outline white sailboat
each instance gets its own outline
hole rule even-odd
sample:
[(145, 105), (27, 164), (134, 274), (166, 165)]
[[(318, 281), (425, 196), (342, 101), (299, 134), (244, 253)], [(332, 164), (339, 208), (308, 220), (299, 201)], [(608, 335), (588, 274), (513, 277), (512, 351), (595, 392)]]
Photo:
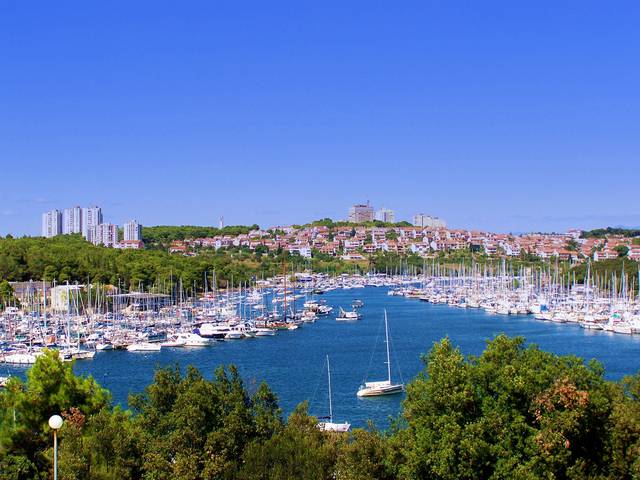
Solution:
[(387, 365), (388, 376), (387, 380), (371, 382), (365, 382), (359, 389), (357, 393), (357, 397), (362, 397), (379, 396), (400, 393), (404, 391), (404, 383), (392, 383), (391, 378), (391, 369), (389, 343), (387, 317), (386, 308), (384, 314), (386, 343)]
[(351, 425), (347, 422), (343, 423), (333, 423), (332, 406), (331, 376), (330, 369), (329, 358), (327, 354), (326, 360), (327, 359), (328, 384), (329, 394), (329, 417), (318, 417), (321, 419), (328, 419), (328, 422), (319, 422), (317, 427), (321, 430), (326, 431), (338, 432), (343, 433), (349, 430)]

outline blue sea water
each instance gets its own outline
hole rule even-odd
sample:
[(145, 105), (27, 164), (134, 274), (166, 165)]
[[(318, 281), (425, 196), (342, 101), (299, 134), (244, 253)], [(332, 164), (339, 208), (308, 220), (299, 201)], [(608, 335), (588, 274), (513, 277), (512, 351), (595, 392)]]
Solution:
[[(386, 288), (369, 287), (364, 289), (336, 290), (322, 296), (329, 305), (349, 309), (354, 298), (364, 301), (361, 320), (353, 322), (337, 322), (332, 314), (294, 331), (279, 331), (275, 337), (219, 342), (212, 347), (171, 349), (150, 353), (118, 351), (98, 352), (93, 361), (80, 361), (75, 364), (76, 374), (90, 375), (111, 391), (115, 402), (125, 405), (129, 394), (141, 392), (152, 380), (156, 367), (178, 364), (184, 367), (190, 364), (201, 370), (206, 377), (211, 378), (216, 367), (222, 364), (236, 364), (248, 388), (253, 391), (261, 381), (266, 381), (275, 392), (285, 416), (299, 403), (308, 399), (310, 414), (322, 416), (328, 414), (328, 391), (325, 358), (329, 354), (331, 364), (334, 422), (348, 421), (355, 427), (365, 426), (370, 418), (379, 428), (388, 428), (390, 419), (400, 414), (403, 395), (362, 399), (355, 397), (362, 380), (384, 380), (386, 376), (383, 312), (387, 309), (392, 355), (392, 375), (395, 380), (410, 381), (424, 366), (420, 358), (434, 343), (447, 336), (466, 354), (480, 354), (488, 340), (500, 333), (524, 336), (528, 343), (536, 343), (541, 349), (560, 354), (574, 354), (587, 360), (595, 358), (604, 365), (606, 378), (619, 379), (640, 369), (640, 337), (585, 330), (576, 325), (560, 324), (539, 321), (530, 316), (503, 316), (486, 314), (483, 310), (454, 308), (444, 305), (435, 305), (412, 299), (388, 296)], [(0, 367), (0, 374), (24, 374), (24, 367)]]

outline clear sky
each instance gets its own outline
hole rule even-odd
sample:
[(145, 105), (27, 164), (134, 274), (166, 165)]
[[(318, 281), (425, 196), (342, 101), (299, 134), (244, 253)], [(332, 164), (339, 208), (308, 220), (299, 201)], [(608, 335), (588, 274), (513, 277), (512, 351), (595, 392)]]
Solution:
[(107, 220), (119, 223), (135, 217), (145, 225), (178, 224), (216, 225), (221, 214), (227, 223), (271, 225), (306, 222), (319, 217), (345, 218), (349, 204), (366, 201), (393, 209), (401, 220), (421, 211), (444, 218), (451, 226), (516, 232), (616, 225), (640, 226), (640, 3), (636, 1), (597, 2), (583, 1), (292, 1), (54, 1), (0, 0), (0, 234), (39, 234), (42, 211), (92, 203), (102, 206)]

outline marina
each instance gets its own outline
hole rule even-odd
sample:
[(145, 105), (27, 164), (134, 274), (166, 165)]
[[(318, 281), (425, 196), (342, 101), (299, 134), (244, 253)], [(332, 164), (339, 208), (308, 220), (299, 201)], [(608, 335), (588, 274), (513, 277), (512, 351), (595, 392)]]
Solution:
[[(513, 279), (434, 276), (430, 277), (382, 276), (372, 277), (315, 278), (302, 288), (288, 289), (285, 302), (284, 286), (274, 285), (234, 292), (218, 292), (215, 304), (208, 297), (187, 307), (187, 301), (170, 308), (171, 314), (151, 309), (128, 316), (104, 315), (100, 322), (64, 315), (58, 318), (62, 340), (70, 324), (71, 338), (82, 338), (75, 346), (75, 352), (90, 352), (91, 358), (76, 361), (74, 367), (78, 374), (91, 375), (112, 392), (114, 401), (126, 406), (129, 393), (139, 393), (152, 380), (154, 370), (159, 366), (192, 364), (210, 377), (218, 365), (236, 364), (251, 391), (265, 380), (275, 392), (286, 415), (299, 403), (308, 399), (310, 413), (322, 417), (329, 411), (326, 356), (331, 358), (332, 408), (340, 414), (340, 420), (362, 428), (370, 418), (383, 429), (400, 411), (403, 394), (368, 397), (358, 396), (359, 386), (367, 383), (367, 379), (393, 378), (395, 387), (409, 381), (423, 368), (420, 358), (437, 341), (447, 336), (466, 354), (480, 354), (487, 340), (500, 333), (524, 336), (528, 342), (559, 354), (573, 354), (586, 359), (596, 358), (605, 366), (607, 378), (617, 379), (636, 372), (639, 367), (640, 336), (617, 334), (611, 330), (582, 328), (581, 321), (555, 322), (537, 318), (538, 314), (519, 312), (499, 314), (488, 292), (497, 292), (495, 298), (517, 299), (522, 292), (518, 288), (501, 290), (505, 283), (513, 283)], [(5, 342), (4, 359), (21, 358), (22, 362), (0, 364), (0, 376), (23, 375), (38, 353), (37, 338), (26, 338), (20, 325), (36, 323), (23, 318), (20, 323), (12, 323), (11, 331), (21, 335), (21, 344)], [(628, 296), (615, 299), (616, 308), (623, 306), (634, 315), (635, 302)], [(548, 311), (557, 311), (555, 305), (568, 305), (564, 296), (549, 295)], [(341, 310), (358, 312), (359, 321), (338, 321), (337, 314)], [(472, 308), (474, 291), (483, 292), (486, 308)], [(530, 293), (534, 309), (539, 299), (536, 289), (521, 281), (522, 288)], [(388, 316), (389, 342), (385, 342), (385, 308)], [(55, 324), (54, 316), (47, 319), (49, 327)], [(4, 317), (5, 335), (10, 321)], [(288, 315), (282, 314), (286, 302)], [(575, 299), (587, 298), (577, 293)]]

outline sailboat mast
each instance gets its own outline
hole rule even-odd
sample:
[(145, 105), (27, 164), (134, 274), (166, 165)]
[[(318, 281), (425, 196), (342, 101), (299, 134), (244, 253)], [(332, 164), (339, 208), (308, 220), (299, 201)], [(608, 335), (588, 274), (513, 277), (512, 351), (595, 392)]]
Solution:
[(332, 422), (332, 398), (331, 383), (330, 366), (329, 359), (328, 355), (326, 356), (327, 362), (328, 380), (329, 400), (329, 422)]
[(391, 383), (391, 373), (390, 358), (389, 343), (388, 332), (387, 317), (387, 313), (385, 308), (384, 312), (385, 324), (386, 347), (387, 358), (388, 378), (389, 383)]

